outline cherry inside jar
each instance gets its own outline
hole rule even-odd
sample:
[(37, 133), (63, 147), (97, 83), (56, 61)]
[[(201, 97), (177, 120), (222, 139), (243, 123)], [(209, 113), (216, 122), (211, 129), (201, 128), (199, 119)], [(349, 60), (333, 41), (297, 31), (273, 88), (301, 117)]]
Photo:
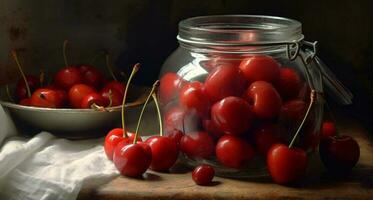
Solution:
[(310, 101), (310, 91), (323, 92), (322, 80), (325, 76), (314, 61), (315, 55), (309, 42), (305, 43), (301, 28), (301, 23), (295, 20), (285, 18), (266, 16), (232, 15), (221, 15), (190, 18), (180, 22), (178, 38), (180, 46), (164, 63), (160, 76), (159, 97), (162, 111), (165, 134), (172, 135), (177, 131), (179, 138), (179, 147), (182, 153), (182, 160), (186, 165), (196, 166), (202, 163), (213, 165), (217, 175), (232, 177), (253, 177), (267, 174), (266, 165), (266, 157), (268, 149), (274, 144), (280, 143), (289, 144), (304, 118), (306, 118), (294, 146), (302, 148), (311, 153), (317, 149), (319, 138), (319, 130), (322, 117), (323, 104), (320, 98), (316, 98), (308, 115), (304, 117)]

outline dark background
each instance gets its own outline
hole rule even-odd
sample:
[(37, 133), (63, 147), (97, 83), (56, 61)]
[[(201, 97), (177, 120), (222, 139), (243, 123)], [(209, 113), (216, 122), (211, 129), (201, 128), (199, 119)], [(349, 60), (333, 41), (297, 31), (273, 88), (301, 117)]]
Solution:
[[(123, 68), (128, 68), (132, 63), (141, 62), (143, 67), (140, 73), (135, 80), (138, 84), (149, 85), (158, 77), (158, 73), (163, 62), (167, 57), (178, 45), (176, 38), (178, 21), (192, 16), (223, 14), (254, 14), (279, 16), (292, 18), (302, 22), (304, 35), (308, 41), (319, 41), (319, 55), (345, 85), (352, 91), (355, 96), (353, 105), (339, 108), (344, 114), (361, 120), (368, 129), (373, 130), (373, 124), (371, 118), (373, 95), (373, 76), (371, 70), (373, 58), (373, 14), (370, 1), (366, 0), (354, 1), (345, 0), (335, 1), (331, 0), (317, 1), (292, 1), (288, 0), (276, 1), (262, 0), (258, 1), (246, 0), (166, 0), (159, 1), (153, 0), (133, 0), (113, 1), (87, 0), (77, 1), (70, 0), (62, 1), (51, 1), (45, 0), (35, 1), (1, 0), (0, 33), (0, 41), (3, 46), (0, 50), (0, 68), (1, 72), (0, 83), (5, 83), (14, 79), (15, 69), (7, 54), (10, 48), (21, 48), (30, 53), (32, 59), (25, 59), (25, 63), (31, 63), (35, 67), (44, 65), (54, 69), (60, 66), (42, 63), (56, 54), (60, 55), (57, 50), (64, 39), (69, 38), (75, 42), (75, 50), (82, 52), (97, 51), (98, 48), (111, 49), (114, 55), (116, 65)], [(45, 53), (40, 50), (48, 47), (52, 49)], [(51, 59), (50, 63), (56, 62), (56, 59)], [(89, 44), (96, 44), (91, 49)]]

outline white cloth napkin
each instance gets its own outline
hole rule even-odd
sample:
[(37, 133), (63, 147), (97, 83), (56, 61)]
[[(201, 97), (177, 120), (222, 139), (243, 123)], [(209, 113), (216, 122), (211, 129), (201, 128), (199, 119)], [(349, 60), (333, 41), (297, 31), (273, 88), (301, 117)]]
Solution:
[(58, 138), (47, 132), (42, 132), (30, 139), (13, 136), (8, 139), (4, 142), (2, 140), (7, 136), (14, 135), (14, 125), (5, 121), (6, 117), (3, 110), (0, 105), (0, 145), (2, 145), (0, 153), (0, 199), (28, 199), (47, 200), (45, 199), (65, 200), (76, 199), (83, 184), (88, 181), (106, 182), (119, 175), (112, 162), (106, 158), (103, 148), (103, 138), (100, 139), (72, 141)]

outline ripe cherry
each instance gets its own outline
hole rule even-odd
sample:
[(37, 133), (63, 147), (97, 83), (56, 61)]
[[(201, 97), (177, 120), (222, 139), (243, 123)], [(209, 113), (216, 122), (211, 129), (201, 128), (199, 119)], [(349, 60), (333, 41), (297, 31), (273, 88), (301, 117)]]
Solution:
[[(117, 128), (113, 129), (106, 135), (104, 143), (104, 150), (109, 160), (113, 160), (113, 154), (116, 146), (122, 141), (122, 145), (130, 143), (130, 141), (134, 141), (135, 135), (128, 132), (126, 127), (125, 118), (124, 114), (125, 114), (125, 105), (128, 88), (132, 79), (134, 75), (138, 70), (139, 68), (139, 64), (136, 64), (133, 68), (130, 76), (126, 85), (126, 86), (123, 98), (121, 114), (122, 122), (122, 128)], [(137, 140), (142, 140), (139, 138), (137, 138)]]
[(283, 144), (277, 144), (272, 146), (267, 155), (267, 167), (270, 174), (274, 182), (280, 184), (284, 184), (293, 183), (299, 181), (305, 174), (307, 166), (308, 161), (306, 152), (302, 149), (298, 148), (290, 148)]
[(205, 89), (206, 93), (210, 99), (211, 102), (215, 102), (229, 96), (241, 96), (245, 89), (246, 83), (245, 79), (238, 69), (237, 67), (227, 66), (219, 66), (210, 73), (206, 79), (205, 84)]
[(206, 119), (202, 120), (202, 126), (204, 130), (211, 134), (214, 138), (214, 139), (218, 139), (219, 138), (225, 134), (223, 131), (219, 130), (212, 121), (211, 119)]
[(54, 84), (58, 87), (67, 90), (71, 88), (74, 85), (81, 83), (81, 75), (78, 69), (74, 66), (69, 66), (58, 71), (55, 75), (54, 80)]
[[(159, 81), (156, 81), (153, 86), (148, 96), (140, 113), (138, 121), (136, 128), (134, 139), (132, 144), (128, 144), (123, 141), (116, 146), (114, 150), (113, 160), (114, 164), (118, 170), (122, 175), (133, 177), (138, 177), (142, 175), (149, 167), (152, 161), (152, 150), (148, 144), (141, 142), (137, 143), (137, 138), (139, 133), (139, 129), (141, 125), (142, 117), (145, 109), (148, 103), (150, 98), (153, 94), (155, 90), (158, 85)], [(132, 77), (134, 72), (132, 72), (129, 81)], [(127, 86), (125, 91), (129, 91), (128, 90)], [(173, 139), (169, 141), (174, 142)], [(175, 146), (176, 149), (176, 143)]]
[(111, 81), (107, 83), (106, 83), (102, 90), (103, 91), (107, 91), (111, 90), (113, 91), (115, 90), (119, 92), (120, 96), (122, 96), (123, 97), (125, 89), (125, 84), (122, 83), (118, 81)]
[(281, 96), (282, 98), (287, 99), (295, 97), (298, 95), (303, 85), (303, 83), (299, 75), (298, 74), (294, 69), (290, 68), (281, 68), (280, 71), (278, 79), (275, 81), (274, 85), (277, 90)]
[(30, 100), (30, 104), (31, 106), (49, 108), (58, 108), (62, 106), (62, 101), (58, 93), (54, 90), (49, 89), (45, 89), (41, 88), (42, 89), (37, 89), (32, 95)]
[(179, 153), (178, 148), (176, 141), (169, 137), (163, 136), (153, 136), (144, 141), (150, 146), (152, 153), (152, 159), (150, 167), (150, 169), (157, 171), (165, 171), (172, 167), (176, 161)]
[(325, 138), (330, 136), (334, 136), (338, 133), (337, 132), (334, 122), (330, 121), (325, 121), (322, 123), (321, 132), (321, 137), (325, 137)]
[(99, 70), (94, 67), (93, 66), (84, 64), (85, 65), (79, 65), (78, 68), (82, 77), (81, 76), (82, 82), (82, 83), (90, 86), (94, 88), (99, 89), (102, 85), (104, 81), (104, 76)]
[(211, 183), (213, 178), (214, 178), (215, 172), (214, 168), (212, 166), (205, 164), (203, 164), (198, 166), (193, 170), (192, 174), (192, 178), (195, 183), (199, 185), (207, 185)]
[(174, 130), (169, 131), (166, 135), (170, 138), (174, 140), (177, 145), (178, 149), (179, 148), (181, 139), (184, 135), (184, 133), (180, 130), (176, 129), (172, 129)]
[(81, 102), (81, 104), (80, 108), (87, 109), (102, 107), (105, 107), (109, 105), (109, 102), (103, 97), (95, 92), (94, 93), (90, 93), (85, 96), (84, 97)]
[(252, 110), (256, 117), (263, 119), (274, 118), (278, 116), (281, 110), (282, 101), (280, 96), (277, 92), (276, 90), (271, 84), (264, 81), (257, 81), (253, 83), (252, 83), (244, 95), (244, 99), (245, 99), (250, 103)]
[(180, 150), (184, 153), (189, 157), (194, 158), (192, 157), (201, 158), (206, 158), (206, 159), (212, 156), (214, 152), (214, 143), (213, 138), (206, 132), (202, 131), (198, 131), (196, 132), (191, 132), (186, 134), (181, 138), (180, 143)]
[(299, 120), (304, 117), (307, 107), (306, 103), (302, 100), (296, 99), (285, 102), (282, 106), (281, 113), (282, 118), (283, 118), (288, 121), (293, 123)]
[(338, 175), (342, 175), (346, 174), (355, 166), (359, 159), (360, 155), (360, 149), (359, 145), (356, 140), (349, 136), (345, 135), (339, 136), (330, 136), (322, 139), (320, 143), (319, 150), (321, 159), (328, 171), (334, 174)]
[(34, 91), (36, 89), (40, 86), (40, 79), (32, 75), (25, 75), (21, 66), (20, 62), (19, 62), (17, 54), (15, 50), (14, 49), (11, 53), (15, 61), (20, 73), (22, 77), (22, 79), (18, 81), (16, 87), (15, 92), (15, 96), (17, 99), (19, 101), (26, 98), (31, 98), (31, 95)]
[(31, 104), (31, 99), (30, 98), (26, 98), (19, 101), (20, 106), (21, 105), (26, 106), (30, 106)]
[(278, 62), (271, 57), (270, 56), (262, 55), (254, 55), (256, 56), (251, 56), (243, 60), (240, 64), (239, 68), (242, 72), (246, 79), (251, 83), (257, 81), (265, 81), (271, 83), (275, 82), (278, 77), (279, 77), (280, 71), (280, 66)]
[[(104, 143), (104, 150), (106, 155), (109, 160), (113, 160), (113, 155), (115, 147), (121, 142), (124, 144), (130, 144), (133, 142), (135, 134), (131, 132), (127, 132), (127, 137), (123, 137), (124, 133), (122, 128), (114, 128), (106, 135)], [(138, 136), (137, 141), (142, 141), (141, 137), (139, 137)]]
[(198, 130), (200, 125), (200, 118), (195, 112), (182, 107), (176, 106), (175, 107), (171, 107), (164, 115), (164, 129), (166, 133), (167, 133), (174, 130), (174, 129), (181, 130), (184, 132), (190, 132)]
[(121, 141), (116, 147), (114, 152), (113, 161), (120, 174), (125, 176), (134, 177), (138, 177), (142, 175), (148, 169), (152, 159), (152, 155), (150, 147), (145, 143), (141, 143), (141, 142), (133, 144), (128, 144), (124, 141)]
[(91, 93), (95, 93), (96, 92), (95, 89), (87, 85), (83, 84), (77, 84), (73, 86), (72, 86), (69, 91), (68, 94), (70, 105), (74, 108), (79, 108), (81, 107), (83, 98), (87, 95)]
[[(15, 90), (15, 95), (16, 99), (21, 100), (27, 98), (28, 98), (28, 96), (27, 87), (24, 80), (22, 79), (21, 79), (17, 82)], [(32, 75), (25, 75), (27, 82), (29, 89), (30, 87), (30, 92), (33, 93), (40, 85), (39, 79), (36, 76)]]
[(244, 133), (250, 128), (253, 115), (253, 113), (251, 112), (249, 104), (243, 99), (238, 97), (226, 97), (213, 105), (211, 111), (211, 119), (215, 127), (224, 132), (228, 134), (239, 135)]
[(186, 108), (190, 110), (195, 110), (199, 115), (200, 116), (208, 116), (210, 107), (210, 104), (207, 96), (204, 89), (204, 85), (200, 82), (192, 82), (184, 85), (181, 90), (179, 100), (180, 98), (180, 104)]
[(253, 134), (255, 145), (256, 148), (259, 153), (265, 156), (266, 156), (269, 149), (275, 144), (279, 143), (281, 141), (280, 140), (277, 134), (278, 129), (276, 125), (271, 123), (267, 123), (262, 125), (255, 130)]
[(105, 87), (100, 91), (99, 95), (103, 97), (107, 103), (108, 102), (109, 102), (108, 107), (112, 107), (122, 105), (123, 98), (123, 94), (118, 91), (119, 90), (112, 89)]
[(170, 72), (163, 75), (160, 80), (159, 94), (160, 96), (160, 102), (165, 105), (175, 98), (178, 97), (180, 88), (183, 86), (186, 81), (176, 73), (175, 73)]
[(254, 157), (254, 150), (252, 146), (244, 140), (240, 138), (230, 135), (223, 135), (218, 141), (216, 147), (216, 156), (219, 162), (223, 164), (225, 166), (232, 168), (237, 168), (237, 169), (241, 168), (249, 161)]

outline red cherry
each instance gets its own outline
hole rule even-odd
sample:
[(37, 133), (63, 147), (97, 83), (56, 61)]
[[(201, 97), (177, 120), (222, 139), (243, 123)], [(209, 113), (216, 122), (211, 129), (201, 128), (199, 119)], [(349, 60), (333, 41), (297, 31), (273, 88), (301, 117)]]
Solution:
[(295, 122), (303, 118), (307, 109), (306, 104), (305, 102), (301, 100), (295, 99), (296, 100), (291, 100), (286, 102), (282, 105), (281, 114), (281, 115), (284, 119), (294, 123)]
[(271, 84), (264, 81), (257, 81), (253, 83), (252, 83), (244, 95), (244, 99), (246, 99), (252, 106), (252, 110), (254, 113), (256, 117), (263, 119), (274, 118), (278, 116), (281, 110), (282, 101), (280, 96), (277, 92), (276, 90)]
[(202, 120), (202, 126), (204, 130), (213, 135), (214, 138), (217, 139), (224, 135), (224, 132), (218, 129), (214, 124), (211, 119), (206, 119)]
[(188, 157), (208, 158), (212, 156), (214, 152), (214, 143), (213, 139), (207, 132), (199, 131), (197, 132), (193, 132), (186, 134), (181, 138), (180, 143), (180, 150), (185, 153)]
[[(125, 143), (130, 144), (133, 142), (135, 135), (134, 133), (128, 132), (127, 133), (128, 137), (123, 137), (123, 129), (121, 128), (114, 128), (106, 135), (104, 143), (104, 149), (105, 153), (109, 160), (113, 160), (113, 156), (114, 150), (118, 143), (121, 142)], [(137, 141), (142, 141), (141, 137), (139, 137), (138, 136)]]
[(84, 64), (85, 65), (79, 65), (78, 68), (82, 77), (82, 83), (83, 83), (90, 86), (95, 88), (99, 88), (102, 84), (104, 81), (104, 76), (99, 70), (92, 66)]
[(199, 82), (192, 82), (184, 85), (181, 90), (179, 100), (180, 98), (180, 104), (185, 107), (185, 108), (194, 110), (201, 116), (207, 116), (209, 112), (210, 106), (210, 104), (208, 98), (205, 93), (203, 84)]
[(211, 111), (211, 119), (214, 124), (216, 128), (228, 134), (239, 135), (244, 133), (250, 128), (253, 114), (252, 113), (249, 105), (246, 101), (241, 98), (237, 97), (226, 97), (213, 105)]
[(61, 98), (58, 93), (54, 90), (49, 89), (45, 89), (41, 88), (42, 89), (37, 89), (32, 95), (30, 100), (30, 104), (31, 106), (49, 108), (58, 108), (62, 106), (62, 102)]
[(68, 100), (67, 93), (66, 91), (59, 89), (54, 89), (57, 94), (58, 97), (61, 101), (61, 106), (59, 107), (64, 107), (67, 103)]
[(352, 137), (345, 135), (340, 136), (330, 136), (322, 139), (320, 143), (319, 150), (321, 159), (323, 163), (330, 173), (337, 174), (343, 175), (347, 173), (355, 166), (359, 159), (360, 155), (360, 148), (358, 143)]
[(20, 106), (21, 105), (26, 106), (30, 106), (31, 104), (31, 99), (30, 98), (26, 98), (19, 101)]
[(294, 69), (290, 68), (281, 68), (280, 71), (278, 79), (275, 81), (274, 85), (277, 90), (281, 96), (285, 99), (290, 99), (288, 98), (296, 97), (299, 93), (302, 87), (302, 81), (298, 74)]
[(306, 152), (302, 149), (298, 148), (290, 148), (283, 144), (277, 144), (272, 146), (267, 155), (267, 167), (272, 179), (275, 183), (282, 184), (286, 184), (295, 182), (300, 180), (305, 174), (307, 166), (308, 161)]
[(122, 140), (115, 148), (113, 159), (114, 164), (116, 168), (117, 168), (121, 175), (132, 177), (138, 177), (142, 175), (149, 167), (151, 163), (152, 159), (152, 152), (149, 146), (145, 143), (128, 144)]
[(253, 136), (254, 134), (254, 140), (257, 151), (261, 154), (266, 156), (269, 149), (275, 144), (279, 143), (280, 141), (279, 137), (277, 135), (278, 128), (277, 127), (275, 124), (268, 123), (262, 125), (255, 130)]
[(175, 73), (173, 73), (169, 72), (169, 73), (164, 74), (160, 80), (159, 92), (160, 102), (165, 105), (178, 96), (180, 88), (183, 86), (186, 81), (181, 77)]
[(241, 168), (249, 161), (254, 157), (254, 150), (251, 145), (244, 140), (240, 138), (230, 135), (223, 135), (218, 141), (216, 147), (216, 156), (219, 161), (220, 162), (224, 165), (231, 168), (237, 168), (237, 169)]
[(84, 109), (91, 109), (93, 104), (98, 105), (96, 106), (101, 106), (105, 107), (108, 106), (109, 103), (105, 98), (98, 94), (94, 92), (95, 93), (90, 93), (85, 96), (84, 97), (81, 102), (81, 106), (80, 107)]
[(192, 174), (192, 178), (195, 183), (199, 185), (207, 185), (211, 183), (213, 178), (214, 178), (215, 172), (214, 168), (212, 166), (205, 164), (203, 164), (198, 166), (193, 170)]
[(104, 87), (100, 92), (99, 94), (104, 98), (106, 102), (110, 102), (110, 98), (111, 100), (111, 107), (122, 105), (123, 98), (123, 94), (119, 92), (119, 91), (115, 89), (111, 89), (107, 87)]
[(123, 96), (124, 94), (125, 88), (125, 84), (118, 81), (111, 81), (107, 83), (106, 83), (102, 90), (103, 91), (107, 91), (111, 90), (113, 91), (115, 90), (119, 92), (120, 96)]
[(167, 132), (166, 136), (167, 135), (170, 138), (174, 140), (177, 145), (177, 147), (179, 147), (181, 139), (184, 135), (184, 133), (180, 130), (176, 129), (172, 129), (174, 130)]
[[(15, 95), (16, 99), (21, 100), (27, 98), (28, 98), (27, 90), (26, 85), (24, 79), (21, 79), (17, 82), (15, 90)], [(30, 89), (30, 92), (33, 93), (40, 85), (40, 81), (38, 77), (31, 75), (27, 75), (25, 76)]]
[(73, 85), (81, 83), (81, 81), (82, 81), (80, 72), (77, 68), (73, 66), (69, 66), (58, 71), (55, 76), (54, 79), (54, 84), (58, 87), (62, 88), (66, 90), (70, 89)]
[(246, 83), (245, 79), (240, 72), (237, 67), (225, 66), (221, 66), (216, 68), (210, 73), (206, 79), (205, 84), (205, 89), (206, 93), (212, 102), (215, 102), (229, 96), (241, 96), (245, 89)]
[(152, 153), (152, 159), (150, 167), (150, 169), (157, 171), (165, 171), (172, 167), (176, 161), (178, 156), (178, 148), (175, 140), (171, 139), (170, 137), (162, 136), (153, 136), (144, 141), (150, 146)]
[(262, 55), (258, 55), (254, 56), (251, 56), (243, 60), (240, 64), (239, 68), (242, 72), (246, 79), (251, 83), (257, 81), (264, 81), (272, 83), (279, 77), (280, 71), (280, 66), (278, 62), (271, 57), (270, 56)]
[(322, 123), (321, 132), (321, 137), (324, 137), (335, 136), (337, 132), (334, 122), (328, 121), (326, 121)]
[(166, 133), (175, 129), (182, 130), (186, 132), (189, 132), (198, 130), (200, 125), (200, 119), (196, 113), (187, 109), (177, 106), (169, 109), (164, 115), (164, 121), (163, 119), (164, 124), (164, 128)]
[(91, 93), (95, 93), (96, 92), (95, 89), (87, 85), (83, 84), (77, 84), (73, 86), (72, 86), (69, 91), (68, 93), (69, 101), (72, 107), (75, 108), (80, 108), (83, 98), (87, 95)]

